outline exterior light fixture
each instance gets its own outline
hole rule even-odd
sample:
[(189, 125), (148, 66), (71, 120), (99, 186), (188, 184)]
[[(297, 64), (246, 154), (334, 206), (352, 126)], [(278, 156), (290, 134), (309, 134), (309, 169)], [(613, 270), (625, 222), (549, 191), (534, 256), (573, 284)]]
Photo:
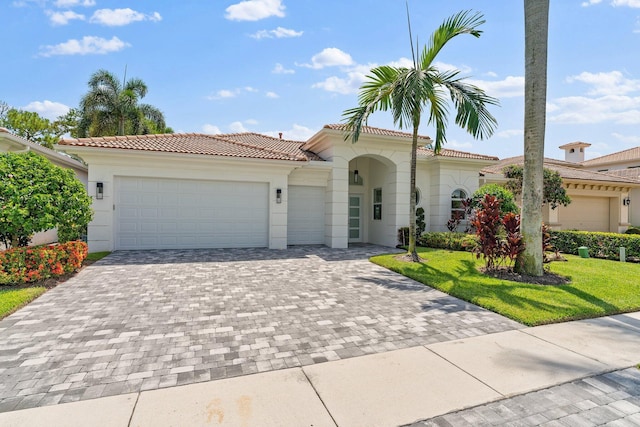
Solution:
[(622, 203), (625, 206), (629, 206), (631, 201), (628, 195), (627, 197), (623, 198)]
[(96, 199), (103, 199), (104, 195), (104, 186), (103, 182), (97, 182), (96, 185)]
[(276, 188), (276, 203), (280, 204), (282, 201), (282, 189), (278, 188), (277, 190)]
[(354, 170), (354, 183), (356, 183), (356, 185), (359, 181), (359, 172), (356, 168), (356, 170)]

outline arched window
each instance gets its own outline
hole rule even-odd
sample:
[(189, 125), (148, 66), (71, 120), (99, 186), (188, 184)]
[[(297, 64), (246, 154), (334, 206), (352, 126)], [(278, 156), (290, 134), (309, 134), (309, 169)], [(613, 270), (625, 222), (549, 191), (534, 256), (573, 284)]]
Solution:
[(451, 219), (456, 219), (461, 220), (465, 219), (465, 208), (463, 202), (465, 200), (468, 198), (467, 194), (463, 189), (457, 189), (452, 192), (451, 197)]

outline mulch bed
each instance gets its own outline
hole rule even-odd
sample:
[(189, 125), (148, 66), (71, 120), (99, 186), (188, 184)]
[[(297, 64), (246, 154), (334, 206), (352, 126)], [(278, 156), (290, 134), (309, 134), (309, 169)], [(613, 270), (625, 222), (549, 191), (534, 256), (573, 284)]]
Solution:
[(483, 274), (500, 279), (523, 283), (544, 285), (549, 286), (556, 286), (570, 284), (570, 279), (566, 277), (547, 271), (544, 272), (543, 276), (532, 276), (520, 274), (515, 272), (511, 269), (507, 268), (501, 268), (487, 271), (485, 268), (479, 269)]

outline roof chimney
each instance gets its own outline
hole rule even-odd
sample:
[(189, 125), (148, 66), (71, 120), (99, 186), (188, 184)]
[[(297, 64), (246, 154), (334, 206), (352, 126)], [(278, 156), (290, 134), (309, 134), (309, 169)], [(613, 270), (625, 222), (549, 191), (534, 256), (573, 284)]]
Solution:
[(579, 141), (575, 141), (561, 146), (558, 148), (565, 150), (565, 161), (570, 162), (577, 163), (582, 163), (585, 159), (585, 154), (584, 149), (591, 146), (591, 144)]
[(281, 132), (279, 132), (279, 139), (282, 139), (283, 135), (283, 133)]

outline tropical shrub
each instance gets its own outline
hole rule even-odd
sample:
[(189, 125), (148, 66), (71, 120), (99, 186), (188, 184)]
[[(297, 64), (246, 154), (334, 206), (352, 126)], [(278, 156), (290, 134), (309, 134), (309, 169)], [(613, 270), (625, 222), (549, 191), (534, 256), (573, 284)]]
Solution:
[(5, 247), (27, 246), (34, 233), (58, 228), (59, 243), (79, 239), (92, 218), (91, 201), (82, 183), (78, 180), (73, 171), (56, 166), (44, 157), (32, 152), (26, 153), (0, 153), (0, 243), (4, 243)]
[[(550, 169), (543, 168), (543, 204), (549, 204), (552, 209), (556, 209), (559, 205), (567, 206), (571, 203), (571, 199), (567, 194), (561, 177), (559, 173)], [(516, 195), (522, 193), (523, 167), (518, 165), (510, 165), (503, 169), (504, 176), (510, 180), (504, 186)]]
[(420, 246), (425, 247), (445, 249), (457, 251), (471, 251), (476, 245), (476, 237), (473, 235), (461, 232), (428, 232), (419, 237), (417, 244)]
[(88, 252), (87, 244), (79, 241), (70, 241), (63, 244), (13, 248), (0, 252), (0, 284), (18, 284), (27, 283), (58, 276), (75, 271), (80, 268)]
[(519, 209), (515, 201), (514, 195), (511, 191), (500, 185), (496, 184), (485, 184), (473, 193), (472, 198), (472, 208), (479, 209), (486, 194), (491, 195), (500, 201), (499, 207), (501, 215), (504, 215), (510, 212), (515, 214), (519, 214)]
[(524, 249), (524, 245), (520, 231), (520, 217), (511, 211), (501, 215), (502, 201), (492, 194), (485, 194), (480, 203), (480, 208), (476, 209), (470, 222), (476, 231), (477, 244), (473, 251), (478, 258), (482, 257), (485, 261), (486, 270), (494, 270), (503, 265), (511, 269), (517, 257)]

